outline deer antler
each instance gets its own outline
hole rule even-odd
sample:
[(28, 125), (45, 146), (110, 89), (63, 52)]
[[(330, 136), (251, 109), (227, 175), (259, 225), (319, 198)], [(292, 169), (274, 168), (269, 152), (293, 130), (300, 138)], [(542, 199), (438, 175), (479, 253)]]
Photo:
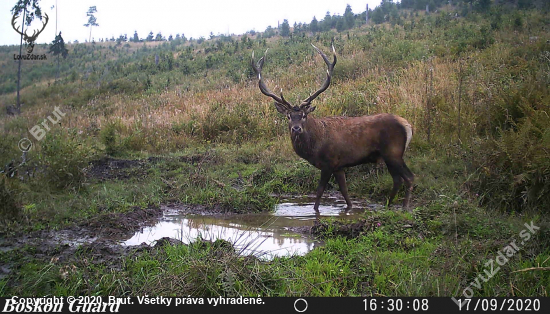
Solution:
[(328, 66), (327, 73), (327, 77), (321, 88), (304, 100), (300, 106), (300, 108), (302, 108), (310, 105), (312, 101), (329, 87), (331, 80), (333, 70), (335, 65), (337, 61), (336, 52), (334, 46), (335, 45), (332, 45), (332, 49), (334, 56), (333, 62), (331, 64), (327, 56), (318, 48), (312, 44), (313, 48), (320, 54), (327, 65)]
[[(44, 15), (46, 20), (47, 21), (43, 22), (43, 26), (41, 30), (40, 31), (34, 30), (33, 31), (33, 35), (29, 37), (28, 35), (27, 38), (29, 39), (28, 42), (34, 42), (38, 36), (45, 28), (49, 20), (49, 18), (47, 14), (45, 12)], [(26, 36), (26, 31), (25, 34)]]
[(25, 36), (25, 34), (20, 31), (18, 27), (16, 29), (16, 20), (19, 16), (19, 14), (17, 14), (13, 16), (12, 21), (12, 25), (13, 29), (21, 35)]
[(256, 63), (254, 59), (254, 50), (252, 53), (251, 65), (259, 80), (259, 87), (261, 91), (263, 94), (272, 98), (277, 102), (285, 106), (289, 109), (293, 108), (292, 107), (291, 104), (286, 101), (283, 96), (282, 91), (281, 92), (281, 96), (279, 97), (269, 90), (265, 84), (262, 79), (261, 72), (263, 65), (265, 61), (265, 57), (267, 53), (267, 49), (265, 53), (264, 52), (264, 57), (260, 58), (258, 62)]
[(48, 14), (44, 13), (44, 15), (46, 20), (47, 21), (43, 22), (43, 26), (42, 29), (38, 31), (36, 30), (33, 31), (33, 35), (29, 37), (27, 33), (28, 29), (23, 33), (23, 32), (19, 30), (19, 27), (16, 27), (16, 20), (19, 16), (18, 14), (14, 15), (12, 19), (12, 26), (16, 32), (23, 36), (24, 40), (29, 43), (31, 43), (35, 41), (38, 36), (45, 28), (49, 20)]

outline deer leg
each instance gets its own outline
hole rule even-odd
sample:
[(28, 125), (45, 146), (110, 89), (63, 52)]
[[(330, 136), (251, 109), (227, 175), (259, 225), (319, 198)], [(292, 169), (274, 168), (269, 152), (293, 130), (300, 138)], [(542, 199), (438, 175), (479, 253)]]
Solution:
[(323, 169), (322, 171), (321, 169), (321, 177), (317, 188), (316, 195), (316, 201), (314, 207), (314, 209), (317, 213), (320, 202), (320, 200), (324, 192), (325, 188), (329, 181), (332, 175), (332, 171)]
[(403, 163), (403, 169), (402, 178), (404, 179), (406, 187), (405, 197), (403, 203), (403, 207), (408, 210), (409, 210), (410, 201), (411, 193), (413, 189), (414, 177), (414, 175), (406, 165), (407, 164)]
[(394, 183), (393, 188), (389, 196), (388, 202), (388, 206), (391, 205), (391, 204), (397, 193), (399, 189), (403, 183), (403, 180), (401, 176), (397, 175), (398, 176), (392, 176)]
[(403, 182), (403, 178), (401, 168), (402, 170), (402, 167), (395, 163), (386, 161), (387, 168), (391, 175), (394, 183), (393, 188), (388, 198), (388, 206), (391, 205), (391, 204)]
[(336, 172), (334, 172), (334, 174), (336, 179), (339, 186), (341, 192), (347, 204), (347, 210), (351, 209), (352, 208), (352, 204), (349, 198), (348, 193), (346, 182), (345, 174), (344, 170), (340, 170)]

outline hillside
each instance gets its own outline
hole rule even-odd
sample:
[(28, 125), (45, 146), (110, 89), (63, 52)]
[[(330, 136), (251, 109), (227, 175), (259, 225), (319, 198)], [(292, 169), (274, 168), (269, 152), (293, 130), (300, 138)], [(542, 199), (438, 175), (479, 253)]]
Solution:
[[(288, 138), (286, 120), (260, 91), (249, 61), (254, 51), (256, 58), (267, 55), (262, 74), (272, 91), (281, 91), (294, 104), (319, 88), (325, 78), (326, 66), (310, 44), (314, 44), (330, 56), (331, 43), (339, 56), (330, 88), (316, 99), (314, 116), (354, 116), (389, 112), (406, 118), (414, 126), (414, 136), (405, 158), (416, 176), (412, 213), (391, 209), (381, 213), (366, 213), (363, 222), (373, 228), (352, 239), (338, 236), (337, 223), (329, 220), (319, 236), (327, 239), (327, 245), (302, 258), (278, 260), (254, 266), (229, 254), (226, 261), (201, 264), (202, 253), (182, 248), (133, 257), (129, 263), (88, 268), (71, 260), (57, 264), (31, 289), (22, 284), (39, 280), (32, 270), (48, 263), (22, 248), (21, 259), (3, 254), (0, 261), (16, 270), (0, 280), (1, 295), (66, 294), (175, 294), (318, 295), (404, 295), (455, 296), (483, 270), (483, 264), (531, 222), (541, 227), (519, 255), (514, 257), (476, 296), (548, 296), (550, 176), (550, 7), (537, 1), (469, 6), (464, 2), (443, 6), (441, 1), (432, 1), (438, 12), (425, 13), (425, 1), (384, 2), (369, 14), (370, 22), (365, 24), (365, 14), (327, 17), (317, 23), (294, 25), (287, 35), (276, 29), (231, 36), (157, 42), (101, 42), (68, 44), (69, 56), (61, 59), (58, 80), (57, 58), (22, 62), (22, 113), (9, 116), (4, 108), (0, 112), (0, 165), (5, 165), (0, 188), (1, 232), (7, 237), (17, 237), (21, 231), (34, 232), (59, 228), (171, 203), (199, 205), (227, 212), (270, 211), (281, 194), (301, 195), (314, 192), (320, 172), (295, 155)], [(367, 165), (346, 170), (350, 195), (383, 203), (391, 188), (391, 178), (383, 166)], [(15, 103), (17, 62), (0, 60), (0, 104), (4, 107)], [(238, 267), (257, 267), (261, 285), (243, 271), (230, 288), (219, 282), (224, 262)], [(100, 175), (93, 171), (110, 159), (145, 165), (125, 173), (111, 167)], [(190, 284), (172, 291), (162, 280), (189, 271)], [(17, 144), (23, 137), (32, 140), (32, 150), (22, 156)], [(58, 272), (72, 263), (83, 273), (59, 277)], [(44, 126), (57, 108), (64, 113), (59, 124)], [(44, 130), (45, 138), (38, 140), (28, 131), (37, 125)], [(18, 54), (19, 46), (0, 47), (2, 55)], [(311, 285), (288, 282), (280, 278), (307, 278)], [(120, 280), (120, 286), (109, 286), (102, 275)], [(201, 268), (214, 271), (205, 283), (200, 275)], [(49, 47), (36, 46), (34, 54), (45, 54)], [(156, 280), (150, 290), (138, 290), (151, 280)], [(540, 271), (519, 271), (532, 267), (547, 268)], [(346, 275), (329, 272), (331, 266)], [(77, 280), (85, 272), (86, 282)]]

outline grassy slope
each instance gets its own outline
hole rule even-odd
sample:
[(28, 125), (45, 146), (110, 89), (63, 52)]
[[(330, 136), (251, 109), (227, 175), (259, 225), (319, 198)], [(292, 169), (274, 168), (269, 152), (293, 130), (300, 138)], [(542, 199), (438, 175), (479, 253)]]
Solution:
[[(14, 144), (59, 104), (68, 115), (31, 152), (37, 175), (25, 181), (4, 180), (15, 206), (20, 218), (2, 222), (7, 235), (20, 228), (31, 229), (55, 228), (107, 212), (126, 211), (170, 201), (220, 206), (229, 211), (269, 210), (276, 200), (270, 193), (309, 193), (315, 189), (318, 171), (294, 155), (286, 134), (284, 122), (250, 77), (248, 62), (252, 50), (271, 49), (264, 73), (272, 90), (278, 85), (290, 99), (304, 97), (323, 80), (323, 64), (308, 45), (311, 40), (326, 48), (334, 35), (339, 56), (333, 84), (317, 101), (316, 115), (353, 115), (390, 112), (404, 116), (415, 125), (415, 135), (406, 160), (417, 177), (412, 214), (392, 211), (364, 214), (370, 228), (354, 239), (337, 236), (339, 225), (327, 220), (322, 233), (328, 244), (303, 257), (277, 259), (268, 263), (242, 257), (209, 245), (168, 246), (129, 258), (117, 266), (88, 263), (86, 249), (81, 250), (82, 258), (66, 263), (20, 260), (18, 255), (1, 255), (2, 261), (16, 264), (17, 271), (0, 282), (2, 295), (86, 294), (213, 295), (458, 295), (487, 268), (485, 264), (525, 229), (524, 223), (532, 221), (541, 228), (490, 280), (473, 290), (476, 295), (546, 295), (550, 284), (546, 271), (513, 272), (530, 267), (549, 267), (548, 220), (540, 206), (544, 204), (546, 190), (528, 182), (544, 182), (544, 172), (539, 176), (534, 170), (547, 165), (548, 123), (542, 112), (548, 105), (547, 31), (548, 16), (538, 12), (522, 11), (502, 15), (497, 28), (491, 28), (492, 21), (476, 15), (453, 20), (444, 14), (406, 19), (402, 25), (365, 26), (342, 34), (323, 33), (315, 37), (253, 39), (251, 44), (239, 37), (230, 43), (219, 40), (173, 45), (130, 44), (116, 49), (97, 43), (90, 57), (91, 45), (75, 45), (61, 84), (48, 85), (45, 79), (22, 91), (28, 106), (19, 117), (2, 117), (3, 138), (0, 143), (4, 165), (19, 154)], [(121, 180), (99, 181), (81, 173), (81, 167), (107, 153), (123, 158), (144, 158), (153, 154), (161, 158)], [(362, 166), (348, 170), (350, 194), (382, 202), (391, 187), (391, 176), (374, 166)], [(13, 100), (13, 95), (0, 95), (3, 104)], [(179, 64), (169, 69), (170, 53)], [(534, 165), (516, 165), (527, 157)], [(190, 156), (199, 156), (198, 163), (187, 162)], [(526, 198), (516, 207), (516, 194)], [(529, 146), (542, 145), (538, 152), (531, 152)], [(155, 55), (160, 55), (160, 66), (154, 65)], [(517, 27), (517, 16), (522, 18), (523, 27)], [(245, 188), (237, 193), (234, 184)]]

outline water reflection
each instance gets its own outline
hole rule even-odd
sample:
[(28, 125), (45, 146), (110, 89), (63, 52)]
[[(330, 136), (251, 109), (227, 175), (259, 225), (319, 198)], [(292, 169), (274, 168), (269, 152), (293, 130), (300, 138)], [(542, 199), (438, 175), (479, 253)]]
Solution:
[[(186, 243), (192, 242), (197, 238), (214, 241), (218, 239), (223, 239), (232, 243), (239, 254), (270, 258), (274, 256), (303, 255), (323, 243), (316, 240), (290, 230), (297, 227), (307, 227), (312, 226), (316, 216), (313, 210), (313, 199), (303, 199), (283, 202), (277, 206), (275, 211), (271, 213), (211, 216), (205, 215), (183, 215), (167, 209), (157, 225), (145, 228), (123, 243), (127, 245), (138, 245), (142, 243), (153, 244), (157, 240), (163, 237), (175, 238)], [(328, 199), (320, 208), (320, 216), (328, 216), (350, 218), (365, 210), (357, 204), (357, 209), (345, 212), (346, 202)]]

